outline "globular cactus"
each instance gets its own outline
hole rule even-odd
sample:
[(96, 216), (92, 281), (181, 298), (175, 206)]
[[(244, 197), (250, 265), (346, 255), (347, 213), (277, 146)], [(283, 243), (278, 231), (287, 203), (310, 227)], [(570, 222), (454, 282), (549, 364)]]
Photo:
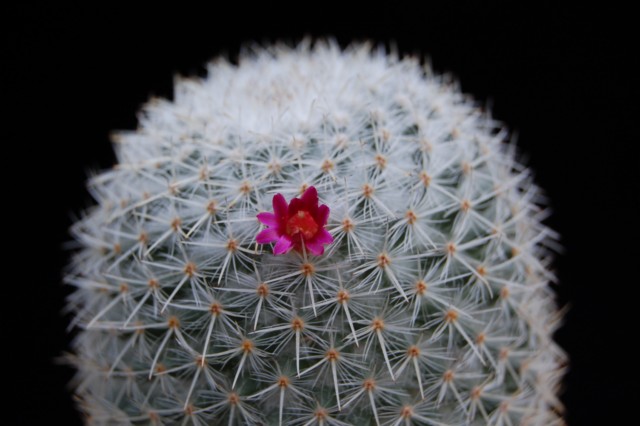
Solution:
[(415, 59), (401, 59), (362, 45), (343, 50), (332, 44), (302, 44), (295, 48), (276, 47), (243, 54), (237, 67), (221, 60), (210, 64), (207, 79), (176, 81), (174, 102), (154, 99), (141, 110), (139, 129), (114, 136), (118, 165), (91, 178), (89, 188), (97, 203), (71, 230), (82, 246), (75, 256), (66, 281), (76, 287), (68, 302), (78, 329), (70, 358), (77, 368), (75, 390), (88, 424), (214, 424), (361, 425), (562, 424), (558, 389), (566, 356), (551, 339), (561, 317), (548, 284), (554, 277), (549, 268), (558, 237), (541, 222), (547, 215), (544, 199), (527, 168), (518, 163), (504, 128), (462, 94), (449, 78), (432, 74)]

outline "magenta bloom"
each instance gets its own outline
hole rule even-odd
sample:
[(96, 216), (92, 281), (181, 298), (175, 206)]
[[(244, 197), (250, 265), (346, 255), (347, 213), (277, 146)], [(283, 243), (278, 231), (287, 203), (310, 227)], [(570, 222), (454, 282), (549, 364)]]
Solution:
[(294, 248), (299, 251), (305, 250), (315, 255), (323, 254), (325, 244), (333, 243), (333, 237), (324, 227), (328, 220), (330, 209), (325, 205), (318, 205), (318, 197), (316, 188), (311, 186), (304, 192), (300, 198), (293, 198), (288, 205), (284, 197), (280, 194), (276, 194), (273, 198), (273, 213), (265, 212), (257, 214), (258, 221), (270, 228), (261, 231), (256, 237), (256, 241), (261, 244), (276, 242), (272, 252), (277, 255), (284, 254)]

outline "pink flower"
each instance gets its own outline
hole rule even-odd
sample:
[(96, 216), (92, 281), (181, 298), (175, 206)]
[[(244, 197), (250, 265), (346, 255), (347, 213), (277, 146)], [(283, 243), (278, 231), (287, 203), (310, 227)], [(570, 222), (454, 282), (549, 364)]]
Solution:
[(284, 197), (280, 194), (276, 194), (273, 198), (273, 213), (265, 212), (257, 214), (258, 221), (270, 228), (262, 230), (256, 237), (256, 241), (261, 244), (276, 242), (272, 252), (276, 255), (285, 254), (293, 248), (300, 252), (304, 249), (315, 255), (323, 254), (325, 244), (333, 243), (333, 236), (324, 228), (328, 220), (330, 209), (325, 205), (318, 205), (318, 197), (316, 188), (311, 186), (298, 198), (293, 198), (288, 205)]

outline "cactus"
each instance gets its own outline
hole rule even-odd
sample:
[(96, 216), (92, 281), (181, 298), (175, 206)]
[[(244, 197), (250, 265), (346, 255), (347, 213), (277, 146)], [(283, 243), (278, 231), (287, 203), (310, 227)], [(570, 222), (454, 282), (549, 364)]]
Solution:
[(331, 43), (304, 44), (294, 47), (259, 48), (242, 56), (238, 66), (220, 60), (209, 65), (208, 78), (176, 80), (174, 101), (154, 99), (143, 108), (138, 130), (113, 135), (118, 165), (91, 178), (88, 187), (97, 202), (71, 229), (82, 248), (75, 253), (66, 281), (76, 288), (68, 300), (77, 332), (69, 358), (77, 369), (74, 388), (88, 424), (365, 425), (562, 424), (561, 405), (557, 397), (566, 356), (551, 338), (562, 317), (548, 283), (555, 278), (549, 267), (557, 247), (557, 235), (542, 223), (549, 212), (529, 170), (518, 162), (504, 127), (480, 109), (446, 76), (435, 75), (414, 59), (397, 57), (361, 44), (344, 50)]

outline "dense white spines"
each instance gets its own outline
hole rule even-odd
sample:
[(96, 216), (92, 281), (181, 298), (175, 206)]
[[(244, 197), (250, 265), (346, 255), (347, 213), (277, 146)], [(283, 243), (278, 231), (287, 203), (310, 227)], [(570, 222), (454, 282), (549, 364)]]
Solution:
[[(138, 131), (116, 135), (117, 167), (93, 177), (88, 186), (98, 205), (72, 228), (82, 248), (76, 255), (67, 281), (77, 288), (68, 302), (79, 328), (72, 359), (78, 369), (76, 389), (89, 424), (405, 424), (559, 424), (557, 392), (565, 356), (551, 338), (560, 318), (547, 285), (554, 275), (548, 270), (555, 234), (540, 223), (545, 216), (542, 198), (527, 169), (517, 163), (501, 126), (482, 113), (447, 78), (431, 75), (412, 60), (401, 60), (361, 45), (344, 51), (333, 45), (303, 46), (293, 49), (277, 47), (244, 55), (237, 67), (222, 61), (210, 64), (208, 79), (176, 81), (175, 101), (152, 100), (143, 110)], [(296, 196), (315, 185), (321, 201), (332, 209), (327, 228), (335, 240), (320, 257), (294, 251), (279, 257), (254, 240), (261, 227), (255, 215), (270, 208), (273, 195)]]

